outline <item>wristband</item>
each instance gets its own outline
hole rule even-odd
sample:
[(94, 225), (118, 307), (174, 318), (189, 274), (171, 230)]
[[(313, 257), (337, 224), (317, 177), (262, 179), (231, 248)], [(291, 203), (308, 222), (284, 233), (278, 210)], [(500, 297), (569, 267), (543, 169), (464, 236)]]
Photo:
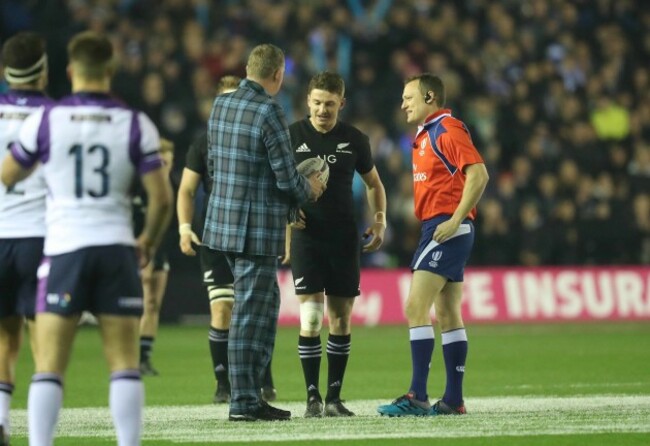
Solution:
[(179, 230), (178, 228), (179, 235), (190, 234), (194, 233), (193, 232), (191, 227), (191, 223), (184, 223), (179, 225)]
[(379, 212), (376, 212), (374, 217), (375, 219), (375, 223), (379, 223), (383, 225), (385, 227), (387, 226), (386, 213), (381, 211), (377, 211)]

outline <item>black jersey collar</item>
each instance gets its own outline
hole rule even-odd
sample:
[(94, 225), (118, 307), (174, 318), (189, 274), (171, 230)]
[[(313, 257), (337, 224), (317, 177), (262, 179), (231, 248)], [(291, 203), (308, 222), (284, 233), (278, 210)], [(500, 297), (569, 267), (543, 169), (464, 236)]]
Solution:
[(311, 130), (312, 130), (316, 133), (323, 135), (334, 134), (340, 127), (340, 120), (337, 120), (333, 128), (329, 131), (325, 133), (323, 133), (317, 130), (314, 126), (310, 119), (310, 115), (307, 115), (305, 119), (307, 122), (307, 124)]

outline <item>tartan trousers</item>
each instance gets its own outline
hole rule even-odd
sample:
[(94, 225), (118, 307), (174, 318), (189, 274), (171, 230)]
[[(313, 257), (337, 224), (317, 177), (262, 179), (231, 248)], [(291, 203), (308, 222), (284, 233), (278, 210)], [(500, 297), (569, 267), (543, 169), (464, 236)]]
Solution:
[(280, 295), (277, 279), (277, 257), (248, 255), (239, 253), (225, 253), (233, 273), (235, 298), (230, 327), (228, 351), (229, 371), (231, 391), (230, 414), (243, 414), (252, 412), (260, 406), (262, 379), (266, 369), (271, 360), (275, 342), (280, 302)]

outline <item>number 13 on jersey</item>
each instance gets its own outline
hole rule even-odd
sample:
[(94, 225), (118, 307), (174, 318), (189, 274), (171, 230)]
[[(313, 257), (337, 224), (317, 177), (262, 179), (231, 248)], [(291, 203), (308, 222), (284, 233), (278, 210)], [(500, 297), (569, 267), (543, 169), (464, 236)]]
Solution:
[[(99, 198), (108, 195), (110, 182), (110, 177), (107, 169), (110, 162), (110, 153), (107, 147), (99, 144), (95, 144), (88, 146), (84, 146), (80, 144), (75, 144), (68, 151), (69, 155), (74, 157), (75, 165), (75, 194), (77, 198), (82, 198), (85, 194), (95, 198)], [(92, 174), (83, 172), (85, 163), (90, 163), (93, 167)], [(97, 184), (90, 176), (96, 176), (100, 183), (99, 188), (87, 186), (88, 183)]]

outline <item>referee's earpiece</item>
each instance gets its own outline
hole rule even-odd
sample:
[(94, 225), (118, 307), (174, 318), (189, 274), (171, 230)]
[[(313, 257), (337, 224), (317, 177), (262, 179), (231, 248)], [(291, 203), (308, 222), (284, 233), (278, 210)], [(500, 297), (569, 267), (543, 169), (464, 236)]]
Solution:
[(433, 97), (431, 93), (432, 92), (427, 92), (423, 97), (425, 103), (429, 104), (433, 101)]

